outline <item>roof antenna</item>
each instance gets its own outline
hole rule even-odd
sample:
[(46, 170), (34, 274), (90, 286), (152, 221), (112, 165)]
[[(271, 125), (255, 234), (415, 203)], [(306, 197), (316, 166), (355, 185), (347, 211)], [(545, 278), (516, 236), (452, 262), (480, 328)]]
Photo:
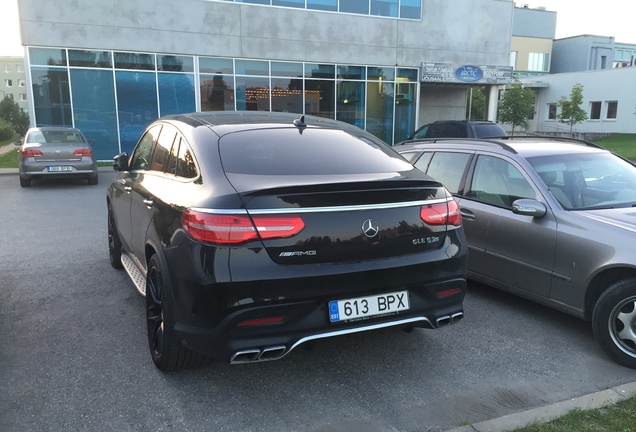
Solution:
[(302, 115), (298, 118), (296, 118), (293, 120), (293, 124), (298, 127), (304, 127), (308, 126), (305, 123), (305, 117), (306, 116)]

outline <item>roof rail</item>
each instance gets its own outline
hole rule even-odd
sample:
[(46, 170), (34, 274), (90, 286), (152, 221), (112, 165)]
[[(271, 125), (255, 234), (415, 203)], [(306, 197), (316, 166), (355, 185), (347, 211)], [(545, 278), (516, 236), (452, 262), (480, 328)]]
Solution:
[(396, 145), (413, 144), (422, 143), (420, 144), (437, 143), (441, 143), (443, 142), (448, 143), (460, 141), (463, 144), (467, 143), (481, 145), (493, 145), (501, 148), (514, 154), (518, 152), (513, 148), (505, 143), (496, 140), (507, 138), (503, 136), (501, 137), (470, 138), (424, 138), (408, 140), (395, 144)]
[(577, 144), (582, 144), (590, 147), (599, 148), (603, 148), (598, 145), (588, 141), (580, 139), (567, 137), (560, 137), (547, 135), (533, 134), (527, 133), (523, 135), (512, 135), (504, 137), (501, 137), (501, 139), (514, 139), (527, 138), (542, 139), (558, 141), (571, 142)]

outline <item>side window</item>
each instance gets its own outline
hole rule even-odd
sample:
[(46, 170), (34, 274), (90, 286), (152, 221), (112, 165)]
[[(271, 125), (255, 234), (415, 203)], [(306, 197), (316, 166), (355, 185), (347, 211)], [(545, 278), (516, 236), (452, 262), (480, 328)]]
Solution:
[(429, 128), (430, 127), (426, 126), (422, 128), (418, 131), (418, 132), (414, 134), (413, 138), (416, 139), (423, 138), (427, 137), (427, 132)]
[(426, 152), (421, 155), (421, 157), (415, 162), (414, 166), (420, 170), (426, 173), (428, 169), (428, 166), (433, 154), (433, 152)]
[(453, 195), (459, 193), (459, 188), (462, 177), (471, 155), (470, 153), (448, 152), (436, 152), (431, 159), (428, 169), (426, 172), (429, 176), (441, 182)]
[(530, 198), (535, 199), (536, 195), (533, 189), (525, 178), (517, 168), (509, 162), (497, 157), (480, 155), (476, 163), (470, 190), (466, 196), (488, 204), (496, 205), (502, 207), (511, 208), (512, 204), (516, 199), (525, 198)]
[(417, 151), (413, 151), (415, 152), (407, 152), (401, 153), (401, 156), (405, 158), (407, 161), (412, 162), (413, 158), (420, 152)]
[(176, 175), (177, 163), (181, 139), (177, 134), (170, 153), (168, 162), (166, 166), (165, 172), (169, 174)]
[(172, 126), (164, 125), (157, 141), (152, 159), (150, 170), (162, 172), (164, 171), (164, 167), (168, 161), (173, 144), (175, 140), (176, 132)]
[(195, 165), (193, 156), (189, 149), (185, 144), (182, 139), (179, 147), (179, 151), (176, 170), (176, 175), (180, 177), (189, 178), (195, 178), (197, 175), (196, 165)]
[(146, 132), (137, 145), (130, 160), (130, 171), (139, 170), (147, 170), (150, 168), (149, 163), (153, 145), (157, 138), (161, 129), (161, 125), (157, 125)]

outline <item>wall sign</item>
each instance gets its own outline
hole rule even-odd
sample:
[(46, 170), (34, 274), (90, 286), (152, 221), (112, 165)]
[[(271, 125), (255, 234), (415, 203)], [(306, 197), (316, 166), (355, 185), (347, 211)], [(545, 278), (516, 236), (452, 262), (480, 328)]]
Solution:
[(500, 85), (513, 83), (513, 68), (509, 66), (496, 66), (482, 65), (478, 66), (472, 65), (459, 65), (448, 63), (423, 62), (422, 66), (421, 81), (435, 83), (456, 83), (460, 84), (464, 83), (495, 84)]

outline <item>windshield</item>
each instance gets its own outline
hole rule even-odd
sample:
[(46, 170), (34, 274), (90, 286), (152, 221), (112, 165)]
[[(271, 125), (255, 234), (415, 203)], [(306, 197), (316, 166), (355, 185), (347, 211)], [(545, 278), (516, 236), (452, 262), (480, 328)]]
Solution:
[(78, 132), (66, 130), (64, 131), (43, 131), (37, 130), (29, 133), (27, 137), (27, 143), (40, 143), (44, 144), (49, 143), (72, 143), (74, 142), (81, 143), (85, 142), (83, 136)]
[(630, 163), (610, 153), (574, 153), (570, 154), (555, 155), (527, 158), (530, 163), (541, 177), (548, 188), (565, 209), (574, 210), (625, 207), (631, 207), (636, 205), (636, 167)]

